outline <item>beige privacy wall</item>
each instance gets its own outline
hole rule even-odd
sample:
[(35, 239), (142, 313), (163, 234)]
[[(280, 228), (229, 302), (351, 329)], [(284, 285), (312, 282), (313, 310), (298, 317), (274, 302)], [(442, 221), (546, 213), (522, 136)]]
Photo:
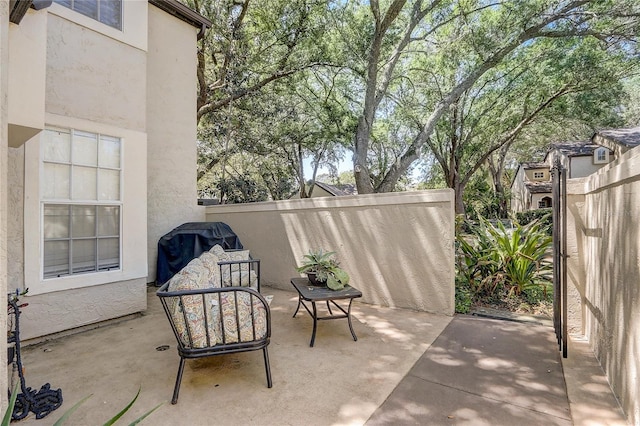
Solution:
[(636, 148), (625, 154), (617, 161), (588, 178), (570, 183), (568, 187), (568, 210), (569, 246), (571, 250), (568, 266), (569, 278), (575, 283), (581, 298), (583, 317), (583, 329), (615, 392), (631, 424), (640, 424), (640, 164), (640, 151)]
[(295, 269), (309, 249), (323, 249), (335, 251), (342, 267), (350, 274), (353, 286), (363, 291), (363, 302), (450, 315), (454, 312), (454, 192), (443, 190), (304, 199), (237, 205), (212, 206), (207, 208), (207, 221), (226, 222), (239, 237), (244, 247), (251, 250), (252, 256), (261, 259), (262, 284), (293, 291), (289, 282), (291, 277), (299, 276)]

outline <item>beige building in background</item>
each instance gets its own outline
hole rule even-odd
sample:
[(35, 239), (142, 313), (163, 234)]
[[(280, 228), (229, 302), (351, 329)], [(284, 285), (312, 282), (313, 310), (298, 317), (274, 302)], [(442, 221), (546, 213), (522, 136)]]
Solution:
[(552, 207), (552, 200), (551, 171), (557, 159), (567, 172), (567, 178), (577, 178), (589, 176), (608, 164), (628, 149), (619, 142), (611, 141), (607, 144), (602, 143), (601, 134), (610, 131), (600, 131), (595, 134), (591, 141), (560, 142), (552, 144), (547, 152), (543, 161), (539, 163), (524, 163), (520, 164), (511, 186), (511, 211), (516, 212)]
[(91, 8), (99, 3), (91, 0), (65, 4), (41, 0), (2, 3), (3, 10), (0, 35), (2, 58), (1, 74), (5, 91), (2, 149), (1, 217), (7, 221), (1, 232), (0, 262), (6, 246), (7, 267), (2, 269), (3, 292), (28, 289), (21, 324), (22, 339), (30, 339), (146, 310), (146, 285), (155, 279), (156, 243), (161, 236), (182, 223), (204, 219), (204, 208), (197, 206), (196, 181), (196, 93), (197, 39), (211, 23), (175, 0), (129, 1), (106, 3), (92, 15)]

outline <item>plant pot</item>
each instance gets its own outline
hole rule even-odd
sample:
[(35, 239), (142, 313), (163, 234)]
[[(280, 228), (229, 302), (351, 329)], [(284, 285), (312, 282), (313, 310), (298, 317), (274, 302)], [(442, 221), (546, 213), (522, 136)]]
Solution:
[(307, 275), (310, 283), (315, 286), (326, 286), (326, 281), (318, 281), (317, 278), (317, 273), (315, 272), (308, 272)]

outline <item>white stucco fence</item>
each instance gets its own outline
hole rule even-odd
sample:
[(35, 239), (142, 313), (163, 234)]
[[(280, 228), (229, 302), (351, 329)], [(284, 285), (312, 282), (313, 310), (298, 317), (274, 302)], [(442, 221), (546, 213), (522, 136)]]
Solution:
[(587, 337), (610, 382), (611, 386), (631, 424), (640, 424), (640, 213), (640, 151), (636, 148), (626, 153), (613, 163), (588, 178), (569, 180), (568, 187), (568, 274), (570, 282), (577, 291), (577, 299), (568, 310), (577, 318), (582, 317), (582, 323), (577, 326)]
[(253, 257), (261, 259), (263, 284), (291, 291), (290, 278), (299, 275), (295, 270), (308, 250), (321, 248), (336, 252), (342, 267), (350, 274), (353, 286), (361, 290), (364, 302), (450, 315), (454, 313), (454, 192), (443, 190), (304, 199), (236, 205), (211, 206), (207, 208), (206, 221), (226, 222), (239, 237), (244, 247), (250, 249)]

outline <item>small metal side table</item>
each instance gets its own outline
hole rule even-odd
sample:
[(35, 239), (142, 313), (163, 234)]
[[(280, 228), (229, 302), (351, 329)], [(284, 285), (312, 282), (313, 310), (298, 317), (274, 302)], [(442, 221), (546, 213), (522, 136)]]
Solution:
[[(353, 299), (362, 297), (362, 292), (350, 286), (346, 286), (344, 289), (337, 291), (332, 290), (326, 287), (316, 286), (312, 285), (307, 278), (298, 278), (291, 278), (291, 283), (297, 291), (299, 296), (297, 308), (293, 315), (294, 319), (302, 305), (313, 319), (313, 330), (310, 343), (310, 347), (314, 346), (315, 337), (317, 328), (317, 321), (322, 320), (342, 319), (346, 317), (354, 341), (358, 341), (352, 325), (351, 318), (351, 307)], [(318, 317), (316, 302), (326, 302), (327, 308), (329, 312), (329, 316)], [(336, 303), (336, 300), (349, 300), (348, 310), (346, 310), (341, 306)], [(330, 302), (343, 313), (334, 315), (331, 309)], [(310, 310), (305, 301), (311, 302), (312, 309)]]

